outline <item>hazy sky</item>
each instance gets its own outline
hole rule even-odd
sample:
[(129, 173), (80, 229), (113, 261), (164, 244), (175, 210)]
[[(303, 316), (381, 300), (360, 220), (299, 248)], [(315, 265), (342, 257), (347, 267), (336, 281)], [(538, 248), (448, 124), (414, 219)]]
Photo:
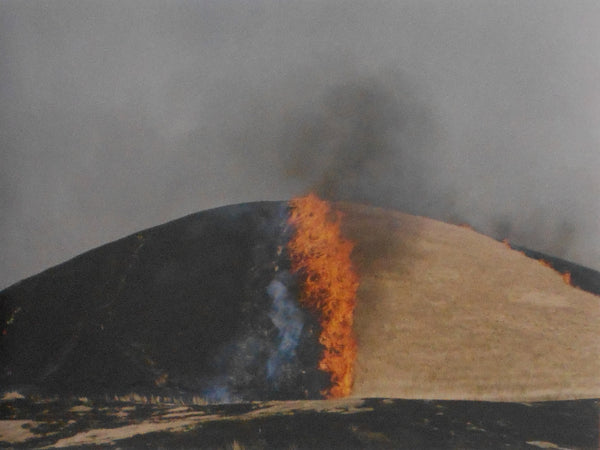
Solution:
[(326, 196), (361, 201), (454, 222), (466, 222), (478, 230), (600, 270), (600, 1), (333, 1), (131, 1), (127, 0), (19, 1), (0, 1), (0, 167), (1, 243), (0, 288), (99, 245), (186, 214), (221, 205), (259, 200), (286, 199), (312, 188)]

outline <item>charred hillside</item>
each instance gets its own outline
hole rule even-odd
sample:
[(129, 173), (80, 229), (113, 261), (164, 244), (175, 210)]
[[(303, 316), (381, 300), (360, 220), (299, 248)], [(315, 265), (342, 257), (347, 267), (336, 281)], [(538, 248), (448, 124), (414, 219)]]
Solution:
[[(327, 377), (317, 369), (320, 348), (316, 321), (295, 302), (296, 281), (287, 269), (289, 262), (284, 248), (287, 237), (287, 203), (266, 202), (231, 206), (198, 213), (135, 234), (88, 252), (6, 289), (0, 295), (3, 335), (0, 342), (0, 386), (41, 392), (80, 395), (124, 394), (130, 392), (176, 396), (199, 395), (210, 401), (221, 402), (273, 398), (320, 398), (320, 391), (326, 387)], [(288, 348), (279, 349), (284, 341)]]

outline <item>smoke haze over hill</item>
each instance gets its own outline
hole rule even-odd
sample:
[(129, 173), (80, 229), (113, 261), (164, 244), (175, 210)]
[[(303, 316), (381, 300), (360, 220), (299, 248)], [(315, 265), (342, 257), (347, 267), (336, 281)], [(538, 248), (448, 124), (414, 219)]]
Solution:
[(600, 4), (595, 1), (459, 1), (351, 2), (201, 1), (82, 1), (26, 2), (7, 0), (0, 3), (0, 176), (1, 238), (0, 288), (98, 245), (195, 211), (232, 203), (289, 198), (312, 189), (329, 198), (354, 200), (472, 226), (480, 232), (600, 270)]

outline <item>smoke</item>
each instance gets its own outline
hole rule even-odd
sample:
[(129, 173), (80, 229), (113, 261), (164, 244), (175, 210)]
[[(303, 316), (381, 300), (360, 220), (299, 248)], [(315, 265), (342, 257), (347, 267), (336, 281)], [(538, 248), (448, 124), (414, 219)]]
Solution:
[(266, 379), (264, 382), (264, 362), (267, 356), (271, 351), (271, 344), (266, 338), (255, 332), (249, 332), (240, 336), (232, 342), (227, 343), (220, 351), (215, 360), (216, 375), (209, 379), (202, 381), (202, 396), (207, 402), (216, 403), (228, 403), (253, 400), (257, 398), (266, 398), (268, 393)]
[[(204, 363), (204, 371), (193, 376), (171, 377), (171, 381), (181, 389), (202, 393), (202, 397), (209, 402), (224, 403), (262, 399), (321, 398), (321, 393), (330, 383), (328, 374), (319, 370), (318, 364), (323, 348), (319, 341), (319, 324), (316, 317), (301, 308), (297, 300), (299, 288), (297, 277), (290, 272), (290, 260), (285, 247), (294, 229), (289, 224), (289, 207), (287, 202), (262, 203), (262, 208), (241, 205), (218, 209), (223, 212), (224, 226), (235, 227), (236, 232), (228, 234), (230, 239), (240, 235), (239, 247), (247, 250), (241, 274), (231, 274), (234, 291), (240, 295), (240, 300), (235, 300), (230, 332), (224, 336)], [(208, 231), (213, 240), (224, 239)], [(224, 300), (216, 296), (217, 303)]]
[[(287, 288), (286, 285), (277, 279), (274, 279), (267, 288), (267, 292), (273, 301), (269, 316), (279, 331), (278, 335), (279, 343), (276, 350), (271, 355), (267, 362), (267, 379), (274, 379), (276, 383), (286, 369), (294, 362), (303, 327), (304, 315), (297, 305), (295, 300), (291, 293)], [(287, 272), (279, 277), (291, 278)]]
[(600, 4), (594, 1), (468, 2), (423, 1), (375, 2), (236, 2), (85, 1), (25, 2), (10, 0), (0, 2), (0, 143), (2, 150), (0, 169), (1, 242), (0, 286), (6, 286), (100, 244), (195, 211), (221, 205), (258, 200), (286, 199), (313, 189), (330, 198), (361, 201), (454, 222), (465, 222), (486, 234), (600, 269), (600, 99), (596, 83), (600, 76)]
[(309, 182), (311, 189), (323, 197), (334, 200), (350, 200), (391, 207), (422, 214), (434, 210), (428, 202), (433, 202), (438, 210), (448, 193), (437, 192), (437, 199), (427, 197), (427, 179), (433, 179), (433, 175), (427, 173), (426, 161), (433, 156), (437, 124), (426, 107), (415, 98), (409, 83), (397, 73), (372, 78), (358, 79), (334, 86), (326, 91), (313, 108), (289, 114), (286, 118), (279, 156), (286, 174), (291, 178), (298, 178)]
[(240, 399), (234, 398), (231, 393), (228, 387), (224, 384), (220, 384), (214, 380), (210, 388), (208, 388), (202, 392), (202, 400), (208, 403), (222, 404), (235, 403), (240, 401)]

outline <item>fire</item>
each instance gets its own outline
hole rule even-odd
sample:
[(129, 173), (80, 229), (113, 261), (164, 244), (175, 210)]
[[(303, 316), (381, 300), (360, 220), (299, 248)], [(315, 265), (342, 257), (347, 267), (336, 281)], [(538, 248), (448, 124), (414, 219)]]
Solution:
[[(555, 268), (553, 264), (548, 261), (544, 259), (538, 259), (539, 263), (544, 266), (550, 268), (556, 272), (560, 273), (563, 280), (567, 285), (573, 286), (572, 278), (571, 273), (567, 271), (565, 272), (561, 272)], [(514, 250), (510, 244), (509, 240), (506, 237), (502, 242), (508, 249)], [(520, 254), (526, 255), (524, 251), (519, 251)]]
[(342, 237), (340, 229), (341, 213), (334, 213), (327, 202), (320, 199), (314, 194), (290, 200), (291, 214), (288, 222), (294, 226), (295, 232), (288, 244), (292, 272), (299, 274), (303, 283), (300, 298), (300, 303), (318, 316), (321, 327), (320, 342), (325, 348), (320, 358), (319, 369), (329, 373), (331, 382), (330, 388), (321, 393), (327, 398), (337, 398), (349, 395), (353, 382), (353, 367), (357, 351), (357, 345), (352, 330), (353, 316), (358, 286), (358, 277), (349, 258), (354, 245)]
[(538, 260), (543, 266), (548, 267), (556, 271), (557, 272), (559, 272), (562, 278), (565, 283), (572, 286), (573, 284), (572, 285), (571, 273), (567, 271), (565, 272), (561, 272), (556, 269), (550, 262), (543, 259)]

